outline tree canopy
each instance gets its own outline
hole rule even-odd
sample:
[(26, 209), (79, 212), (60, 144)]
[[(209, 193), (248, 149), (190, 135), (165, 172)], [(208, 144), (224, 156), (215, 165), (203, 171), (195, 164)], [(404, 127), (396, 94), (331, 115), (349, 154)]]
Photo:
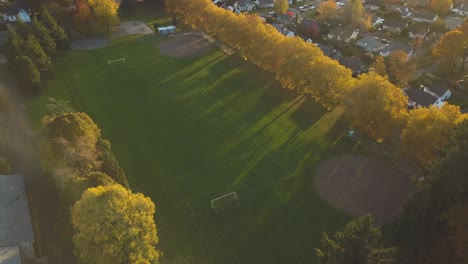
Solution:
[(32, 22), (32, 26), (31, 30), (32, 34), (36, 37), (41, 46), (49, 57), (54, 56), (56, 52), (56, 44), (50, 35), (49, 32), (42, 23), (38, 21), (36, 17), (33, 17)]
[(318, 12), (319, 14), (318, 18), (321, 20), (327, 21), (331, 21), (337, 18), (337, 11), (338, 9), (336, 4), (334, 0), (330, 0), (326, 2), (322, 2), (318, 8)]
[(444, 60), (448, 61), (450, 66), (455, 66), (459, 64), (462, 71), (465, 65), (468, 60), (468, 34), (456, 29), (446, 33), (442, 38), (440, 42), (434, 47), (433, 52), (435, 56)]
[(431, 0), (430, 5), (433, 10), (440, 15), (444, 15), (445, 14), (452, 8), (453, 4), (452, 0)]
[(82, 263), (109, 264), (107, 263), (153, 264), (158, 262), (159, 254), (155, 247), (158, 242), (156, 227), (154, 220), (155, 206), (151, 200), (141, 194), (134, 194), (119, 185), (93, 187), (85, 191), (80, 199), (73, 207), (71, 211), (71, 218), (73, 226), (76, 230), (73, 240), (76, 247), (76, 252)]
[(388, 75), (389, 80), (394, 84), (399, 87), (406, 87), (409, 80), (413, 77), (416, 70), (416, 66), (413, 62), (408, 60), (408, 54), (404, 51), (398, 50), (393, 52), (388, 56), (387, 63), (387, 67), (386, 67)]
[(274, 0), (274, 10), (276, 14), (283, 14), (287, 12), (289, 5), (288, 0)]
[(29, 34), (24, 44), (25, 49), (25, 53), (33, 62), (34, 63), (41, 74), (42, 75), (46, 75), (51, 70), (52, 64), (51, 58), (48, 56), (36, 38), (31, 34)]
[(315, 249), (319, 264), (348, 264), (352, 263), (361, 264), (388, 264), (395, 263), (395, 256), (396, 248), (392, 247), (386, 248), (380, 245), (381, 232), (379, 227), (376, 225), (375, 220), (371, 215), (365, 215), (354, 220), (347, 224), (343, 232), (337, 232), (332, 240), (325, 231), (322, 235), (321, 242), (321, 249)]

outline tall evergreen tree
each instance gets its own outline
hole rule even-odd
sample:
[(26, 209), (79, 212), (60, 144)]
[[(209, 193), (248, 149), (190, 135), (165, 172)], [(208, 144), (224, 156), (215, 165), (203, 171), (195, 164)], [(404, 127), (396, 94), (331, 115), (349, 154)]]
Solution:
[(41, 7), (41, 21), (43, 24), (49, 31), (50, 36), (52, 37), (55, 42), (57, 47), (63, 50), (69, 48), (70, 46), (70, 42), (68, 37), (64, 30), (51, 15), (46, 6)]
[(31, 34), (29, 34), (24, 46), (25, 50), (27, 56), (29, 56), (40, 72), (42, 74), (46, 74), (49, 72), (52, 65), (51, 59), (45, 52), (36, 38)]
[(31, 31), (29, 25), (25, 24), (23, 21), (19, 20), (16, 22), (15, 29), (15, 30), (20, 37), (24, 40), (26, 40), (28, 35)]
[(8, 41), (6, 45), (5, 54), (7, 59), (11, 65), (13, 64), (16, 57), (19, 56), (23, 55), (23, 51), (22, 47), (23, 45), (23, 41), (19, 35), (9, 26), (8, 29)]
[(56, 44), (45, 27), (42, 23), (38, 21), (36, 17), (34, 17), (32, 21), (32, 26), (31, 30), (33, 35), (35, 36), (42, 47), (48, 56), (54, 56), (56, 52)]
[(347, 224), (343, 232), (337, 232), (332, 240), (324, 231), (321, 241), (321, 249), (316, 249), (316, 253), (319, 260), (318, 263), (323, 264), (390, 264), (395, 262), (394, 254), (397, 248), (384, 248), (379, 243), (381, 236), (380, 228), (376, 226), (375, 219), (370, 215), (365, 215), (354, 220)]
[(37, 68), (29, 57), (24, 56), (20, 56), (15, 58), (14, 63), (14, 70), (18, 80), (23, 87), (32, 91), (32, 93), (36, 91), (40, 84), (40, 74)]

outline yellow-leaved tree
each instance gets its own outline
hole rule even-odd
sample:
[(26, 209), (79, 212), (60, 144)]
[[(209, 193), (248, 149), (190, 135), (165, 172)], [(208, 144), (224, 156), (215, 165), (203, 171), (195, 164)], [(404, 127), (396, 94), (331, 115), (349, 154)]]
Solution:
[(401, 127), (406, 123), (408, 113), (406, 109), (407, 98), (400, 89), (391, 84), (383, 77), (376, 73), (372, 73), (360, 75), (358, 80), (353, 88), (348, 91), (346, 100), (350, 100), (346, 105), (346, 111), (353, 126), (380, 142), (388, 139), (396, 132), (400, 131)]
[(330, 21), (337, 18), (337, 11), (338, 9), (336, 4), (334, 0), (329, 0), (329, 1), (321, 3), (318, 9), (319, 16), (317, 17), (321, 20), (328, 21)]
[(119, 20), (117, 12), (119, 6), (115, 0), (87, 0), (89, 6), (92, 11), (93, 16), (95, 21), (104, 29), (105, 29), (109, 32), (113, 26), (119, 25)]
[(276, 14), (283, 14), (287, 12), (289, 5), (288, 0), (274, 0), (274, 10)]
[(154, 221), (155, 205), (150, 199), (140, 194), (134, 194), (120, 185), (116, 184), (108, 186), (101, 186), (94, 188), (90, 188), (84, 192), (81, 198), (71, 209), (71, 220), (76, 232), (73, 238), (77, 255), (82, 263), (97, 264), (121, 263), (132, 264), (158, 264), (159, 252), (154, 248), (158, 242), (156, 226)]
[(427, 108), (419, 108), (410, 111), (408, 121), (403, 129), (401, 137), (402, 141), (402, 149), (405, 154), (417, 160), (423, 164), (429, 164), (435, 155), (436, 150), (446, 144), (451, 131), (455, 126), (459, 122), (466, 118), (465, 115), (461, 115), (459, 107), (453, 105), (445, 104), (440, 110), (434, 106)]
[(444, 15), (445, 14), (453, 7), (453, 3), (452, 0), (432, 0), (430, 3), (431, 8), (437, 13), (440, 15)]

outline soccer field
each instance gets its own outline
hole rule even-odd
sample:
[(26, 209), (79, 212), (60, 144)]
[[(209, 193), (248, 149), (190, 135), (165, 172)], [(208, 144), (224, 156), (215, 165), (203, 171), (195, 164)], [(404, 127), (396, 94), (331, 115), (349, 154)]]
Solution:
[[(102, 130), (103, 136), (112, 143), (113, 150), (127, 174), (133, 190), (149, 196), (156, 204), (156, 221), (160, 243), (158, 247), (168, 258), (181, 257), (192, 263), (314, 263), (314, 251), (324, 230), (331, 232), (342, 228), (351, 217), (333, 208), (320, 198), (314, 187), (314, 171), (319, 161), (342, 154), (362, 153), (361, 149), (347, 137), (340, 110), (329, 112), (317, 105), (307, 96), (301, 96), (281, 88), (270, 73), (265, 72), (236, 56), (228, 56), (215, 49), (204, 57), (172, 59), (159, 53), (158, 45), (162, 40), (150, 36), (142, 37), (134, 36), (112, 41), (110, 46), (100, 50), (69, 52), (57, 60), (53, 79), (42, 94), (28, 103), (28, 108), (37, 126), (44, 112), (44, 107), (47, 97), (69, 100), (77, 110), (88, 113)], [(240, 206), (225, 214), (217, 215), (210, 209), (210, 200), (233, 191), (239, 195)], [(114, 63), (109, 67), (107, 61), (125, 57), (125, 63)]]

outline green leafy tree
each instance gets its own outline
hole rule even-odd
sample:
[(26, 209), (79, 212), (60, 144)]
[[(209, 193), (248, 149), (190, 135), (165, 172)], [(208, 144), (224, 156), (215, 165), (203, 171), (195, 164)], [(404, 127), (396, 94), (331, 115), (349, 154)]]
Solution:
[(61, 99), (48, 98), (48, 102), (46, 105), (46, 110), (47, 110), (46, 114), (50, 116), (55, 116), (68, 113), (76, 112), (71, 106), (69, 102), (68, 101), (60, 100)]
[(42, 23), (38, 21), (36, 17), (35, 16), (32, 20), (32, 26), (31, 31), (32, 33), (36, 38), (46, 53), (47, 55), (51, 57), (55, 55), (56, 51), (56, 44), (45, 27)]
[(5, 51), (5, 55), (10, 64), (13, 64), (16, 57), (21, 56), (22, 56), (24, 52), (22, 46), (23, 48), (23, 41), (19, 35), (9, 26), (8, 29), (8, 41), (6, 45)]
[[(430, 168), (428, 174), (418, 186), (411, 196), (403, 211), (399, 226), (399, 232), (401, 240), (407, 248), (412, 249), (412, 252), (419, 252), (416, 260), (412, 259), (412, 263), (431, 263), (423, 259), (422, 261), (420, 256), (429, 256), (433, 253), (430, 247), (438, 237), (443, 236), (449, 225), (450, 218), (444, 216), (445, 212), (460, 206), (466, 206), (466, 200), (468, 196), (468, 155), (468, 118), (466, 115), (463, 121), (456, 126), (453, 130), (450, 130), (449, 141), (444, 147), (440, 149), (437, 159)], [(464, 263), (462, 262), (446, 262), (449, 263)], [(454, 249), (448, 251), (451, 255)]]
[(25, 56), (18, 56), (14, 61), (14, 71), (16, 75), (18, 80), (23, 87), (33, 92), (36, 92), (40, 85), (41, 80), (40, 77), (40, 72), (30, 58)]
[(361, 26), (363, 23), (365, 18), (366, 18), (364, 9), (362, 4), (360, 0), (349, 0), (346, 5), (344, 9), (344, 16), (345, 20), (355, 26)]
[(63, 50), (68, 49), (70, 46), (70, 42), (68, 37), (63, 28), (61, 27), (50, 13), (46, 6), (45, 5), (41, 7), (41, 20), (42, 24), (49, 30), (50, 37), (51, 36), (55, 42), (57, 47)]
[(31, 59), (38, 69), (41, 74), (42, 75), (47, 74), (50, 70), (52, 66), (52, 62), (50, 57), (46, 54), (44, 50), (36, 38), (31, 34), (29, 34), (27, 40), (24, 44), (25, 50), (26, 55), (31, 58)]
[(323, 233), (321, 241), (321, 249), (316, 249), (316, 254), (319, 260), (318, 264), (388, 264), (395, 263), (395, 259), (396, 247), (384, 248), (379, 242), (381, 235), (380, 228), (376, 225), (375, 220), (371, 215), (367, 215), (358, 218), (347, 224), (343, 232), (337, 232), (333, 239), (328, 236), (326, 232)]
[(15, 30), (20, 37), (24, 40), (26, 40), (28, 36), (31, 32), (31, 30), (30, 26), (24, 23), (23, 21), (19, 20), (16, 22), (15, 29)]
[(287, 12), (289, 5), (288, 0), (275, 0), (274, 3), (274, 10), (276, 14), (283, 14)]
[(77, 233), (72, 237), (76, 248), (76, 252), (82, 263), (106, 264), (111, 263), (147, 264), (158, 263), (159, 253), (155, 248), (158, 241), (156, 227), (154, 220), (155, 207), (152, 201), (141, 194), (134, 194), (119, 185), (111, 185), (88, 189), (83, 194), (80, 200), (71, 208), (71, 221)]

